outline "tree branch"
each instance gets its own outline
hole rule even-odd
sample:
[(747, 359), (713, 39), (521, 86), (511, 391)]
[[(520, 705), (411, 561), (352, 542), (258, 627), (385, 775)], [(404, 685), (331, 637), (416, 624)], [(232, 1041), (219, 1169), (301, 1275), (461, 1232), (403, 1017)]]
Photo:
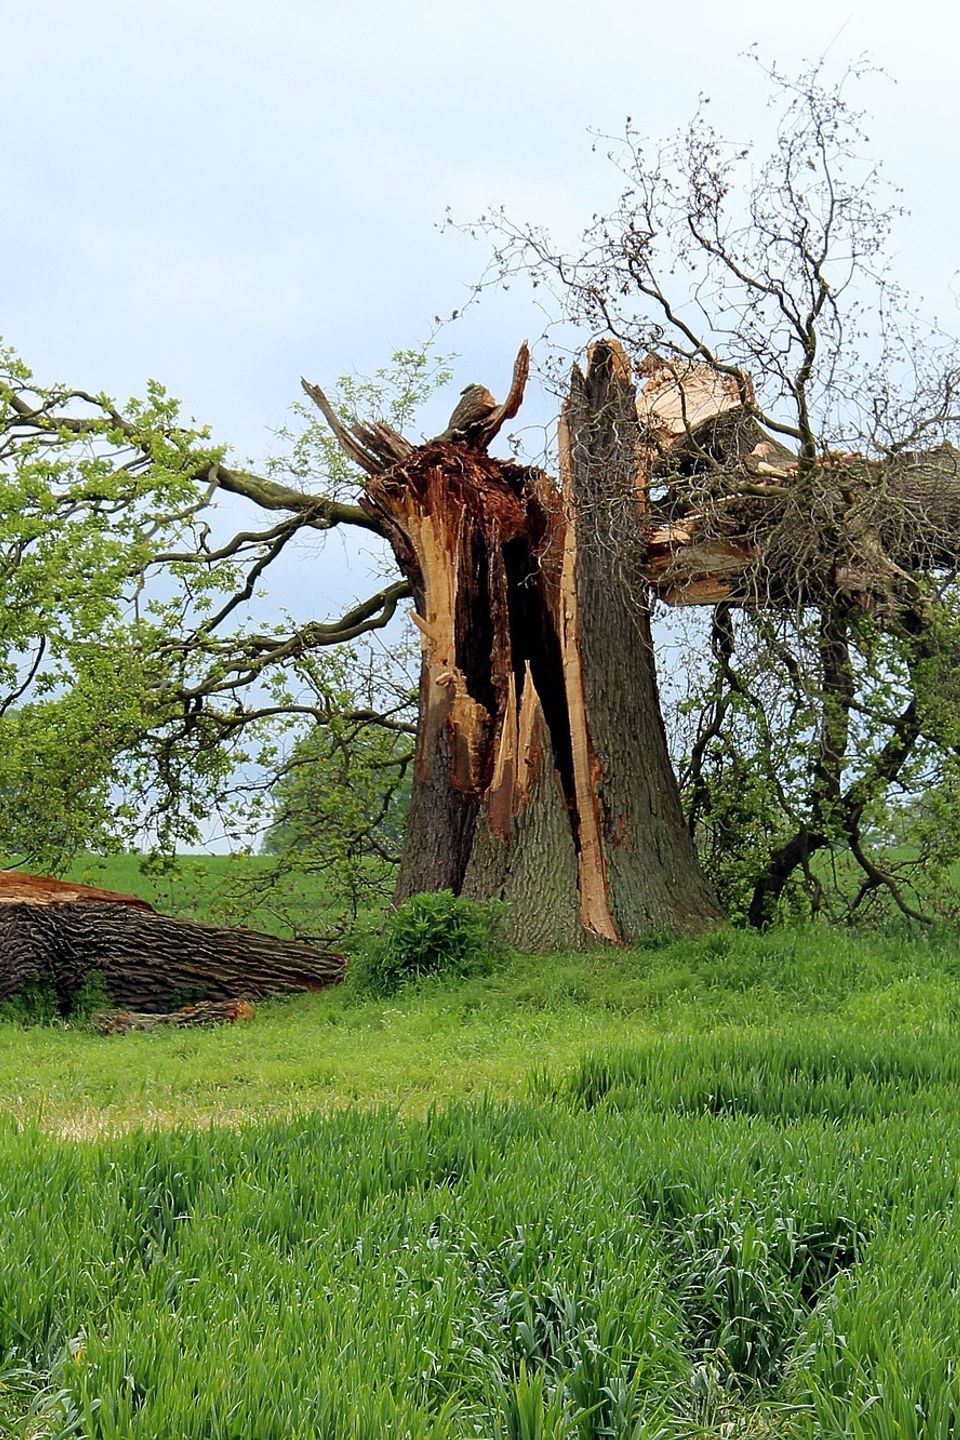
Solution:
[[(154, 461), (148, 435), (120, 413), (107, 399), (76, 390), (50, 398), (46, 405), (33, 406), (8, 387), (3, 387), (2, 394), (14, 412), (14, 425), (48, 437), (53, 444), (62, 444), (66, 438), (108, 439), (108, 432), (117, 433), (149, 464)], [(313, 495), (246, 470), (231, 468), (215, 457), (205, 456), (193, 464), (188, 449), (185, 454), (186, 469), (192, 479), (246, 498), (262, 509), (309, 513), (308, 525), (324, 531), (340, 524), (350, 524), (380, 534), (380, 528), (376, 520), (357, 505), (344, 503), (329, 497)], [(95, 418), (54, 413), (53, 408), (72, 399), (81, 401), (99, 409), (102, 416)], [(175, 428), (166, 435), (172, 442), (186, 445), (189, 439), (182, 430)]]
[(338, 442), (345, 453), (370, 475), (378, 475), (395, 463), (401, 463), (413, 453), (414, 447), (391, 426), (382, 421), (365, 424), (355, 420), (349, 426), (344, 424), (321, 388), (301, 377), (301, 386), (310, 399), (317, 405)]
[[(411, 593), (407, 582), (395, 583), (354, 607), (337, 621), (329, 623), (311, 622), (286, 637), (246, 635), (237, 640), (233, 657), (228, 659), (231, 648), (226, 643), (215, 651), (218, 656), (213, 672), (197, 684), (182, 691), (182, 700), (187, 701), (203, 696), (235, 690), (253, 681), (268, 667), (286, 661), (298, 659), (312, 650), (345, 642), (386, 626), (396, 613), (399, 603)], [(186, 648), (183, 641), (177, 641), (174, 648)]]
[(521, 406), (529, 373), (530, 355), (528, 342), (524, 340), (519, 348), (514, 364), (510, 388), (504, 401), (477, 428), (477, 443), (480, 448), (487, 449), (506, 421), (517, 415)]

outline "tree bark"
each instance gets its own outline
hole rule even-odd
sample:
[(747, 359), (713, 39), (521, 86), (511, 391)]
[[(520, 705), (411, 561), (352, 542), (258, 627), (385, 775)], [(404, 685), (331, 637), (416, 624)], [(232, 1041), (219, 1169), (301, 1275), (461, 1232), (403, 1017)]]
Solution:
[(586, 378), (576, 371), (561, 430), (562, 488), (539, 471), (491, 458), (475, 446), (435, 441), (366, 481), (365, 504), (380, 521), (414, 594), (423, 652), (415, 778), (397, 898), (436, 888), (508, 902), (511, 938), (527, 948), (574, 947), (599, 938), (619, 944), (658, 929), (692, 932), (717, 920), (719, 908), (699, 868), (683, 818), (661, 718), (646, 603), (636, 587), (636, 550), (642, 532), (639, 430), (629, 364), (618, 346), (595, 346)]
[(660, 707), (647, 592), (637, 581), (638, 549), (643, 532), (646, 474), (634, 388), (625, 354), (615, 345), (596, 345), (585, 378), (576, 369), (560, 430), (561, 464), (568, 500), (570, 542), (577, 548), (572, 575), (578, 635), (568, 647), (572, 663), (580, 656), (585, 725), (593, 755), (583, 760), (578, 788), (579, 810), (590, 813), (590, 829), (600, 862), (596, 882), (609, 892), (612, 921), (620, 935), (634, 937), (657, 927), (692, 929), (717, 917), (717, 903), (701, 871), (683, 814)]
[(343, 978), (344, 957), (251, 930), (183, 921), (154, 912), (146, 902), (109, 892), (64, 885), (38, 877), (9, 876), (0, 889), (0, 1001), (32, 985), (52, 983), (62, 1013), (69, 1012), (86, 978), (99, 975), (113, 1004), (150, 1013), (163, 1013), (192, 1000), (220, 1001), (320, 989)]

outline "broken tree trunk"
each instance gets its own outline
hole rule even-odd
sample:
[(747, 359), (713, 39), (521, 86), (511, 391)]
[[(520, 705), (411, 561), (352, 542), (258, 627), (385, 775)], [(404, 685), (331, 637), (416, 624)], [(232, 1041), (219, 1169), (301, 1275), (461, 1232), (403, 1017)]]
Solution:
[[(595, 346), (586, 378), (577, 371), (563, 420), (563, 490), (538, 470), (490, 458), (481, 444), (433, 441), (397, 461), (398, 445), (383, 447), (382, 464), (371, 458), (379, 437), (368, 427), (352, 432), (365, 441), (365, 507), (383, 529), (412, 588), (423, 651), (415, 776), (397, 896), (438, 889), (508, 901), (512, 938), (526, 948), (576, 947), (590, 940), (628, 941), (655, 930), (692, 931), (714, 922), (720, 915), (684, 825), (660, 715), (648, 613), (622, 557), (635, 554), (642, 516), (635, 467), (640, 457), (635, 393), (625, 355), (617, 345)], [(520, 404), (526, 350), (519, 356), (508, 402), (492, 413), (498, 423)]]
[(955, 573), (960, 565), (960, 451), (947, 443), (926, 452), (897, 452), (875, 456), (827, 451), (803, 460), (764, 430), (752, 414), (753, 392), (748, 381), (705, 365), (648, 356), (641, 368), (645, 380), (638, 402), (649, 487), (658, 492), (647, 518), (639, 575), (669, 605), (731, 604), (790, 609), (833, 606), (838, 600), (867, 611), (899, 633), (920, 634), (929, 618), (929, 588), (924, 579), (932, 573)]
[(561, 486), (536, 469), (489, 458), (486, 446), (521, 402), (529, 357), (522, 346), (506, 402), (498, 407), (484, 386), (470, 386), (441, 437), (416, 448), (384, 423), (344, 425), (318, 388), (305, 383), (349, 456), (367, 472), (361, 505), (371, 525), (388, 539), (413, 595), (422, 644), (419, 725), (413, 790), (396, 898), (435, 888), (510, 902), (513, 940), (530, 948), (577, 945), (593, 937), (626, 942), (654, 929), (696, 930), (719, 916), (683, 821), (660, 713), (647, 601), (652, 594), (674, 605), (730, 603), (786, 610), (865, 611), (911, 643), (931, 625), (930, 573), (960, 569), (960, 453), (947, 444), (929, 452), (871, 457), (817, 450), (811, 441), (796, 455), (763, 428), (750, 379), (737, 369), (648, 355), (639, 367), (644, 385), (638, 399), (626, 357), (616, 341), (595, 345), (586, 376), (576, 370), (561, 422)]
[(99, 975), (111, 1000), (120, 1006), (150, 1013), (167, 1012), (188, 1000), (233, 1000), (324, 988), (344, 977), (344, 957), (248, 929), (213, 926), (164, 916), (136, 897), (9, 871), (0, 878), (0, 1000), (35, 984), (53, 983), (61, 1011), (68, 1012), (87, 977)]
[(608, 894), (611, 919), (620, 934), (633, 938), (658, 925), (690, 929), (718, 915), (717, 904), (699, 866), (683, 814), (661, 712), (647, 593), (637, 582), (637, 538), (644, 526), (645, 472), (630, 364), (618, 345), (595, 345), (586, 375), (574, 370), (570, 396), (561, 417), (560, 453), (567, 517), (567, 554), (562, 587), (569, 631), (564, 648), (574, 715), (582, 702), (584, 722), (573, 730), (584, 738), (573, 750), (582, 855), (595, 855), (592, 892)]

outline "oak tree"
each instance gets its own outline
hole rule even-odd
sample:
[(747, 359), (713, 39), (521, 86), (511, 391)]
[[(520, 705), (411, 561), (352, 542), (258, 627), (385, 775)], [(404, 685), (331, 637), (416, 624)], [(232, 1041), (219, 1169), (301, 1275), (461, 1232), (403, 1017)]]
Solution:
[[(54, 502), (67, 514), (135, 516), (123, 564), (106, 589), (136, 605), (157, 570), (169, 578), (148, 612), (123, 611), (124, 648), (145, 675), (130, 743), (160, 822), (199, 807), (255, 736), (294, 718), (330, 723), (329, 648), (384, 629), (409, 600), (422, 648), (412, 789), (397, 895), (432, 888), (508, 900), (516, 939), (540, 947), (703, 927), (731, 910), (762, 925), (793, 891), (827, 911), (859, 909), (881, 894), (911, 918), (927, 915), (887, 843), (898, 796), (953, 793), (958, 739), (951, 680), (958, 635), (954, 576), (960, 545), (960, 481), (953, 442), (959, 369), (951, 344), (920, 331), (881, 264), (892, 212), (862, 155), (857, 116), (814, 72), (791, 84), (773, 76), (786, 105), (773, 154), (765, 165), (723, 144), (700, 117), (673, 146), (649, 156), (631, 127), (616, 155), (626, 182), (613, 211), (592, 223), (580, 251), (561, 252), (540, 229), (493, 217), (496, 276), (531, 278), (584, 337), (598, 337), (564, 389), (556, 453), (547, 467), (492, 456), (489, 448), (522, 403), (530, 356), (522, 346), (502, 405), (490, 397), (433, 441), (409, 437), (410, 405), (428, 381), (425, 360), (409, 355), (396, 407), (371, 418), (356, 387), (337, 403), (304, 381), (325, 425), (309, 426), (286, 463), (261, 473), (232, 465), (156, 391), (149, 412), (85, 392), (41, 387), (9, 365), (0, 388), (0, 422), (9, 466), (35, 454), (55, 462)], [(353, 527), (388, 542), (396, 575), (340, 617), (267, 627), (245, 618), (270, 566), (297, 536)], [(677, 776), (661, 715), (653, 617), (661, 604), (707, 614), (704, 683), (686, 706), (691, 728)], [(10, 715), (21, 714), (32, 665), (29, 637), (10, 637)], [(251, 523), (211, 544), (210, 503), (227, 496), (250, 507)], [(361, 724), (407, 725), (402, 707), (353, 706)], [(82, 455), (99, 467), (97, 485), (83, 489)]]

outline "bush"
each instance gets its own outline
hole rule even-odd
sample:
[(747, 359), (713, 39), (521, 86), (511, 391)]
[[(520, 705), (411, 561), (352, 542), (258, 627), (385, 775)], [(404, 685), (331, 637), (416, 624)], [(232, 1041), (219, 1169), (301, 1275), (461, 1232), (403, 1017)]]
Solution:
[(91, 970), (87, 975), (72, 1000), (69, 1014), (70, 1024), (83, 1026), (87, 1025), (95, 1014), (114, 1008), (114, 1003), (106, 987), (103, 974), (98, 970)]
[(20, 991), (0, 1002), (0, 1023), (14, 1024), (22, 1028), (57, 1025), (86, 1026), (95, 1013), (111, 1008), (113, 1004), (105, 985), (102, 973), (96, 970), (88, 973), (72, 1000), (68, 1012), (63, 1013), (54, 980), (48, 975), (26, 985)]
[(10, 1023), (24, 1028), (53, 1025), (61, 1020), (57, 993), (53, 981), (48, 975), (24, 986), (21, 990), (0, 1002), (0, 1023)]
[(458, 897), (448, 890), (416, 895), (405, 901), (389, 919), (386, 932), (352, 967), (359, 988), (381, 995), (392, 994), (407, 982), (426, 976), (471, 976), (488, 973), (506, 952), (498, 931), (505, 906), (494, 902), (479, 902)]

